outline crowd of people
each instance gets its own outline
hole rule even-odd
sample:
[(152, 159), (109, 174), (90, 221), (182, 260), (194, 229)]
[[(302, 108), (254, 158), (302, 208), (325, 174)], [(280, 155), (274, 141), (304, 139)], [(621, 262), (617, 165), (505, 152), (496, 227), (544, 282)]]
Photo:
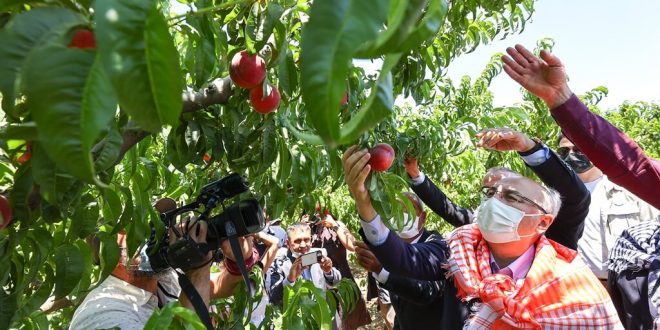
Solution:
[[(545, 50), (537, 57), (519, 44), (503, 55), (504, 71), (520, 85), (544, 101), (562, 130), (556, 151), (541, 141), (507, 128), (489, 128), (477, 134), (479, 147), (505, 152), (515, 151), (542, 182), (542, 184), (502, 166), (487, 170), (481, 184), (482, 203), (474, 210), (454, 204), (431, 180), (434, 173), (421, 173), (417, 158), (405, 159), (405, 167), (410, 179), (412, 192), (403, 192), (415, 208), (405, 212), (405, 227), (391, 231), (372, 205), (365, 182), (370, 173), (369, 153), (352, 146), (342, 157), (345, 180), (355, 204), (361, 227), (357, 238), (330, 210), (315, 209), (284, 228), (279, 221), (268, 219), (263, 232), (239, 239), (246, 269), (259, 266), (264, 275), (265, 295), (250, 319), (256, 326), (262, 322), (267, 304), (282, 306), (284, 288), (305, 280), (322, 290), (328, 290), (344, 279), (355, 280), (347, 256), (353, 252), (359, 265), (368, 272), (366, 299), (377, 299), (378, 309), (388, 329), (660, 329), (660, 192), (660, 162), (645, 155), (642, 149), (624, 133), (591, 111), (569, 90), (565, 69), (557, 57)], [(123, 256), (111, 276), (89, 293), (72, 318), (71, 329), (119, 328), (141, 329), (154, 310), (177, 298), (183, 306), (193, 308), (190, 299), (180, 290), (173, 271), (150, 273), (144, 250), (128, 258), (124, 233), (117, 238)], [(224, 259), (220, 273), (211, 273), (208, 265), (186, 272), (208, 309), (210, 299), (230, 296), (243, 278), (228, 242), (221, 243)], [(362, 294), (352, 311), (338, 310), (334, 318), (334, 329), (355, 329), (373, 322)], [(446, 235), (426, 229), (427, 207), (456, 229)], [(193, 239), (204, 244), (207, 228), (203, 222), (196, 222)], [(160, 212), (172, 207), (169, 199), (155, 205)]]

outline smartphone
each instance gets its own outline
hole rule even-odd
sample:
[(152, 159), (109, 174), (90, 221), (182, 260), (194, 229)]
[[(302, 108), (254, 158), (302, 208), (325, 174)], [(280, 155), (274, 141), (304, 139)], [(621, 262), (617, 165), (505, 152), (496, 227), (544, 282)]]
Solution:
[(323, 256), (322, 252), (319, 250), (315, 251), (313, 251), (308, 253), (301, 256), (301, 263), (303, 267), (309, 266), (313, 264), (318, 263), (320, 262)]

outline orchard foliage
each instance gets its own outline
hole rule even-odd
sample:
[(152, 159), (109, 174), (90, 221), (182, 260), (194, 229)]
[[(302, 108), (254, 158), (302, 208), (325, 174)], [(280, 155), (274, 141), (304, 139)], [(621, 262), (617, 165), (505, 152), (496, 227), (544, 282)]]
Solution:
[[(482, 127), (513, 126), (549, 140), (557, 132), (540, 101), (528, 96), (522, 105), (494, 109), (488, 85), (502, 69), (495, 57), (476, 81), (465, 78), (456, 84), (443, 76), (448, 65), (458, 56), (495, 39), (521, 32), (533, 11), (533, 0), (382, 0), (166, 1), (144, 0), (13, 0), (0, 2), (0, 89), (3, 119), (0, 134), (0, 188), (12, 207), (11, 224), (0, 232), (0, 327), (66, 327), (75, 307), (89, 290), (110, 274), (120, 256), (115, 237), (121, 229), (128, 233), (128, 256), (150, 233), (150, 223), (162, 228), (151, 203), (164, 195), (184, 203), (192, 201), (203, 185), (234, 171), (248, 177), (254, 194), (267, 206), (272, 217), (295, 221), (302, 210), (311, 212), (317, 200), (345, 219), (357, 217), (343, 185), (342, 150), (354, 143), (371, 146), (383, 142), (392, 145), (397, 156), (393, 167), (371, 183), (380, 193), (380, 204), (394, 207), (385, 218), (401, 213), (396, 200), (407, 184), (402, 168), (403, 156), (418, 156), (426, 172), (455, 194), (457, 201), (469, 205), (475, 202), (476, 183), (486, 167), (507, 164), (520, 171), (524, 166), (512, 155), (474, 151), (473, 134)], [(283, 311), (274, 311), (273, 322), (290, 322), (291, 326), (324, 325), (337, 305), (351, 306), (351, 290), (340, 287), (338, 296), (322, 297), (312, 287), (301, 287)], [(257, 91), (232, 87), (229, 71), (233, 56), (243, 51), (263, 57), (267, 72)], [(175, 314), (187, 321), (197, 317), (174, 305), (160, 311), (151, 325), (168, 324)], [(256, 113), (249, 98), (265, 103), (277, 93), (280, 105)], [(371, 60), (382, 68), (375, 74), (355, 65), (354, 59)], [(396, 97), (411, 98), (416, 106), (394, 107)], [(93, 234), (101, 240), (98, 257), (87, 242)], [(50, 299), (71, 306), (49, 314)], [(658, 107), (632, 105), (628, 107), (645, 113)], [(633, 110), (625, 110), (622, 121), (631, 120)], [(639, 131), (652, 144), (658, 138)], [(326, 299), (318, 311), (311, 305)]]

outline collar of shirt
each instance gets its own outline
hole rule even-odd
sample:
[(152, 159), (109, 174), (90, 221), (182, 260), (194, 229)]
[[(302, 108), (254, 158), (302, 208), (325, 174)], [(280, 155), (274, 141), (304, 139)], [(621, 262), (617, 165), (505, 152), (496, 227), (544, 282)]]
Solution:
[(423, 230), (425, 229), (421, 229), (419, 236), (412, 241), (411, 242), (410, 244), (414, 244), (419, 242), (419, 241), (423, 235)]
[(115, 297), (122, 297), (122, 299), (129, 297), (134, 300), (137, 305), (145, 305), (153, 298), (154, 302), (158, 301), (157, 300), (153, 293), (142, 289), (122, 280), (111, 275), (101, 284), (103, 292), (106, 294), (109, 294)]
[(491, 268), (493, 273), (497, 273), (504, 274), (511, 276), (513, 280), (517, 282), (517, 281), (525, 278), (531, 266), (534, 259), (535, 245), (531, 245), (522, 255), (515, 260), (508, 266), (503, 269), (500, 269), (491, 253), (490, 259), (491, 263)]

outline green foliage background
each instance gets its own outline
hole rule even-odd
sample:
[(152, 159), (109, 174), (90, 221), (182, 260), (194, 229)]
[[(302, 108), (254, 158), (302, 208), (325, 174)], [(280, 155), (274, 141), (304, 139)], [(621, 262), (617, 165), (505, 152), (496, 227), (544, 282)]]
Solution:
[[(558, 130), (541, 101), (525, 93), (522, 104), (494, 108), (488, 86), (502, 70), (497, 54), (485, 65), (482, 75), (475, 79), (448, 80), (444, 73), (453, 59), (495, 39), (522, 32), (534, 9), (533, 0), (494, 1), (490, 0), (377, 0), (177, 1), (133, 0), (13, 0), (0, 2), (0, 91), (2, 102), (0, 141), (0, 192), (9, 197), (13, 212), (12, 225), (0, 231), (0, 328), (66, 328), (76, 305), (113, 270), (120, 256), (115, 235), (121, 230), (127, 231), (129, 256), (150, 233), (150, 222), (162, 231), (162, 226), (151, 204), (164, 195), (183, 203), (193, 201), (202, 186), (231, 172), (241, 173), (251, 182), (251, 193), (265, 205), (273, 217), (295, 222), (302, 212), (312, 212), (317, 201), (356, 231), (359, 222), (344, 184), (340, 158), (347, 145), (388, 142), (398, 154), (393, 170), (379, 178), (380, 206), (393, 205), (389, 215), (400, 219), (401, 210), (396, 200), (406, 185), (402, 156), (417, 155), (426, 173), (459, 205), (476, 207), (478, 183), (487, 168), (502, 165), (530, 175), (517, 155), (475, 149), (474, 133), (485, 127), (512, 127), (553, 144)], [(231, 56), (244, 49), (262, 54), (268, 66), (266, 83), (277, 85), (283, 97), (278, 112), (263, 116), (250, 109), (247, 91), (223, 83)], [(628, 103), (603, 115), (638, 141), (651, 156), (659, 157), (660, 125), (658, 104)], [(324, 300), (311, 288), (299, 288), (301, 304), (271, 319), (278, 324), (327, 325), (326, 318), (311, 311), (309, 302)], [(66, 47), (77, 29), (91, 29), (96, 36), (97, 48), (84, 50)], [(175, 314), (189, 321), (196, 316), (173, 304), (155, 316), (154, 324), (170, 324)], [(50, 314), (39, 310), (49, 297), (69, 301), (71, 306)], [(608, 90), (600, 86), (582, 96), (594, 111)], [(375, 75), (352, 63), (355, 58), (376, 60), (383, 65)], [(101, 240), (100, 265), (94, 265), (94, 252), (86, 242), (93, 234)], [(205, 103), (190, 97), (196, 91), (224, 96)], [(449, 228), (442, 220), (432, 216), (428, 226), (445, 231)], [(350, 305), (351, 291), (345, 287), (336, 300)], [(414, 100), (414, 106), (393, 106), (398, 96)], [(345, 90), (350, 94), (347, 107), (337, 106)], [(541, 40), (536, 48), (552, 48), (552, 40)], [(17, 159), (29, 151), (31, 159), (23, 164)]]

